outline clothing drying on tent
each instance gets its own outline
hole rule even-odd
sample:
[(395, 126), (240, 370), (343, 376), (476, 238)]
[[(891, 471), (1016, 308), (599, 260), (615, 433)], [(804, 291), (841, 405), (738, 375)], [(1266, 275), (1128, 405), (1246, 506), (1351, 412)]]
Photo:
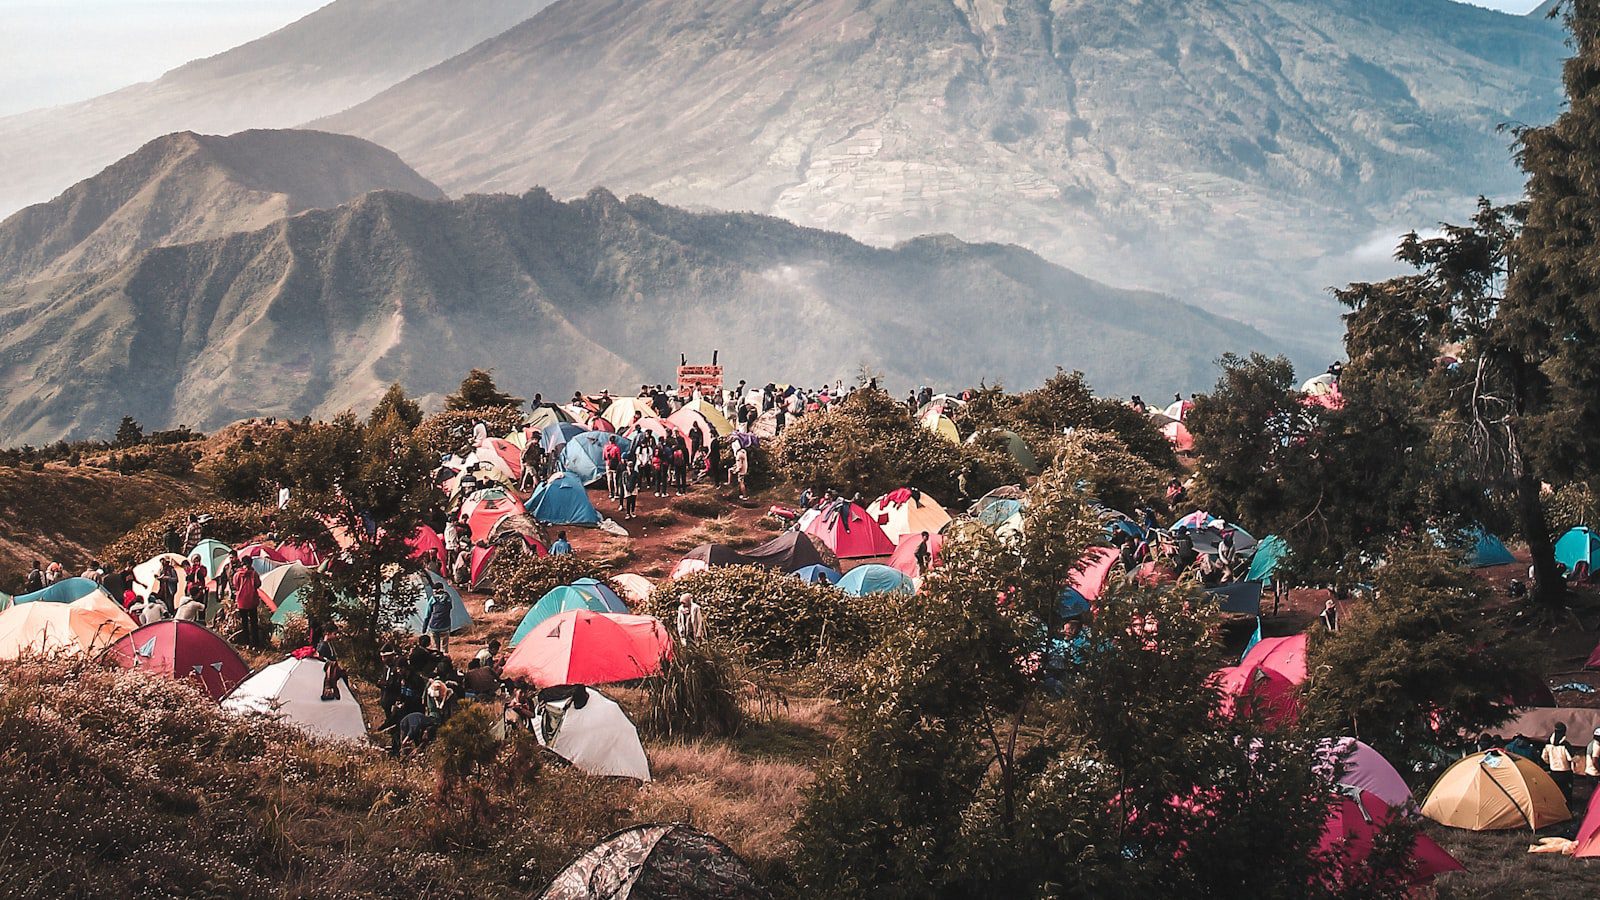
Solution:
[(362, 741), (366, 738), (366, 727), (361, 706), (343, 678), (336, 685), (337, 697), (324, 699), (327, 663), (313, 656), (305, 658), (290, 657), (266, 667), (245, 679), (221, 703), (221, 708), (235, 714), (265, 716), (300, 730), (315, 739)]
[(1187, 528), (1191, 530), (1207, 527), (1218, 520), (1207, 512), (1200, 510), (1196, 510), (1174, 522), (1169, 530), (1175, 531), (1181, 528)]
[(559, 472), (537, 486), (525, 505), (526, 512), (540, 523), (559, 525), (598, 525), (602, 518), (589, 499), (586, 488), (579, 478), (569, 472)]
[[(1316, 750), (1320, 760), (1336, 778), (1338, 784), (1371, 793), (1390, 807), (1403, 807), (1412, 800), (1412, 793), (1400, 773), (1377, 751), (1361, 741), (1346, 737), (1317, 741)], [(1342, 768), (1337, 773), (1330, 771), (1337, 766)]]
[(915, 593), (915, 586), (911, 578), (899, 571), (886, 565), (870, 564), (853, 568), (838, 581), (838, 588), (853, 596), (860, 597), (875, 594), (901, 594), (910, 595)]
[[(921, 571), (917, 559), (917, 552), (921, 544), (920, 532), (902, 536), (898, 541), (894, 552), (891, 556), (888, 565), (912, 578), (924, 577), (926, 573)], [(931, 569), (939, 563), (943, 542), (943, 536), (938, 534), (930, 534), (928, 540), (929, 565)]]
[(541, 745), (546, 747), (590, 775), (630, 777), (645, 782), (651, 781), (648, 760), (634, 725), (617, 703), (594, 688), (581, 685), (567, 685), (542, 689), (538, 696), (538, 710), (531, 724), (535, 737)]
[(123, 668), (193, 683), (214, 700), (219, 700), (249, 675), (249, 667), (225, 639), (195, 622), (172, 620), (144, 626), (124, 636), (109, 648), (105, 659)]
[(1451, 765), (1436, 781), (1422, 805), (1422, 814), (1441, 824), (1475, 831), (1527, 829), (1534, 831), (1572, 818), (1560, 789), (1538, 764), (1523, 757), (1496, 750), (1489, 750), (1468, 756)]
[(840, 560), (886, 556), (893, 554), (894, 545), (871, 517), (858, 504), (849, 504), (845, 511), (828, 510), (811, 522), (805, 531), (823, 542)]
[(592, 579), (583, 579), (578, 582), (553, 588), (539, 599), (524, 616), (509, 641), (509, 646), (514, 648), (537, 626), (547, 620), (562, 613), (574, 610), (589, 610), (594, 612), (629, 613), (628, 608), (614, 592)]
[(938, 533), (953, 517), (931, 496), (900, 489), (877, 499), (867, 509), (867, 513), (880, 527), (889, 540), (897, 543), (903, 535), (925, 532), (930, 534)]
[(616, 585), (619, 594), (628, 605), (635, 608), (647, 601), (654, 590), (654, 585), (647, 579), (640, 575), (628, 573), (611, 576), (612, 583)]
[[(1330, 856), (1343, 881), (1347, 874), (1351, 882), (1358, 882), (1370, 873), (1369, 858), (1373, 854), (1380, 831), (1394, 817), (1391, 806), (1371, 792), (1356, 790), (1338, 799), (1332, 808), (1317, 851)], [(1463, 866), (1443, 848), (1426, 835), (1418, 834), (1413, 838), (1408, 879), (1414, 886), (1427, 884), (1443, 872), (1463, 870)]]
[(109, 600), (113, 599), (100, 585), (90, 579), (79, 577), (72, 577), (57, 582), (38, 591), (10, 598), (10, 606), (38, 602), (68, 604), (97, 594)]
[(1213, 677), (1221, 693), (1219, 712), (1225, 717), (1240, 715), (1257, 715), (1270, 724), (1280, 725), (1292, 722), (1298, 714), (1298, 704), (1293, 683), (1281, 673), (1258, 665), (1241, 665), (1220, 669)]
[(100, 594), (92, 594), (71, 603), (34, 602), (12, 607), (0, 614), (0, 659), (13, 660), (26, 656), (55, 657), (96, 656), (138, 626), (120, 605)]
[(1564, 565), (1569, 573), (1585, 573), (1586, 576), (1595, 573), (1597, 564), (1600, 564), (1600, 535), (1587, 527), (1581, 526), (1569, 530), (1557, 541), (1554, 548), (1556, 561)]
[(792, 574), (809, 584), (820, 584), (833, 585), (838, 583), (842, 576), (839, 572), (825, 565), (812, 565), (796, 570)]
[(610, 835), (575, 859), (539, 895), (539, 900), (717, 900), (769, 900), (770, 895), (747, 865), (726, 844), (686, 824), (654, 824), (634, 826)]
[(1285, 637), (1264, 638), (1249, 649), (1240, 662), (1241, 667), (1260, 665), (1272, 669), (1285, 677), (1293, 684), (1297, 685), (1305, 682), (1307, 678), (1306, 659), (1308, 635), (1302, 633)]
[(658, 673), (662, 657), (671, 655), (671, 640), (661, 622), (653, 617), (592, 612), (588, 609), (565, 612), (544, 621), (525, 636), (505, 664), (502, 677), (511, 681), (525, 681), (541, 688), (564, 684), (599, 684), (633, 680)]
[[(402, 589), (412, 591), (415, 596), (414, 612), (403, 625), (410, 634), (422, 634), (427, 631), (426, 624), (428, 608), (433, 590), (439, 588), (445, 591), (451, 602), (450, 632), (454, 633), (471, 625), (473, 621), (459, 593), (453, 586), (432, 573), (413, 573), (402, 579)], [(385, 583), (382, 590), (387, 607), (387, 598), (396, 585), (392, 580)]]

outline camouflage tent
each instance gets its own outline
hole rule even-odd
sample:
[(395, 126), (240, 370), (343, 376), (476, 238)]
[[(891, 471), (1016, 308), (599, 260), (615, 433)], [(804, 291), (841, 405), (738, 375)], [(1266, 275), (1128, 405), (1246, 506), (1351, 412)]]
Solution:
[(685, 824), (647, 824), (625, 829), (602, 840), (565, 868), (540, 895), (541, 900), (767, 900), (769, 893), (760, 885), (747, 865), (724, 842)]

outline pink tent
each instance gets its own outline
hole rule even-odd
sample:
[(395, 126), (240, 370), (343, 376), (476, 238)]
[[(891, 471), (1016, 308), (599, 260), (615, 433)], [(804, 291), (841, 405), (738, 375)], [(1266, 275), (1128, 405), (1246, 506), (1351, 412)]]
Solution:
[(1265, 638), (1257, 642), (1241, 660), (1240, 666), (1261, 665), (1274, 670), (1296, 685), (1304, 683), (1307, 679), (1306, 659), (1307, 635), (1303, 633), (1286, 637)]
[(1338, 783), (1370, 793), (1390, 807), (1403, 807), (1412, 800), (1412, 793), (1400, 774), (1385, 757), (1365, 743), (1352, 738), (1323, 739), (1317, 743), (1317, 753), (1329, 766), (1342, 759), (1343, 771), (1338, 777)]
[(695, 409), (685, 407), (667, 417), (667, 421), (676, 427), (687, 436), (694, 432), (700, 432), (700, 446), (705, 447), (709, 446), (716, 440), (717, 434), (716, 429), (706, 417)]
[(836, 515), (830, 512), (817, 516), (807, 528), (806, 532), (818, 538), (841, 560), (885, 556), (893, 554), (895, 547), (877, 523), (858, 504), (851, 504), (845, 515)]
[(486, 438), (477, 445), (476, 452), (479, 459), (493, 463), (497, 460), (500, 468), (504, 469), (513, 480), (522, 478), (522, 456), (520, 448), (508, 441), (497, 438)]
[(289, 542), (285, 542), (278, 545), (277, 552), (283, 562), (299, 562), (309, 568), (315, 568), (322, 563), (322, 558), (315, 548), (308, 544)]
[(1212, 677), (1222, 694), (1218, 712), (1225, 717), (1252, 713), (1259, 714), (1268, 724), (1281, 725), (1292, 723), (1298, 713), (1298, 701), (1295, 695), (1295, 687), (1282, 673), (1257, 665), (1220, 668)]
[(282, 564), (288, 562), (276, 548), (264, 544), (254, 543), (237, 550), (238, 555), (242, 558), (252, 558), (259, 557), (268, 559), (273, 562)]
[[(638, 420), (633, 427), (629, 428), (627, 436), (634, 437), (641, 431), (648, 432), (654, 435), (659, 439), (665, 439), (670, 436), (684, 434), (680, 427), (669, 420), (653, 417), (646, 417)], [(687, 435), (684, 436), (687, 441)]]
[(587, 422), (587, 427), (592, 431), (615, 433), (617, 430), (613, 423), (603, 417), (595, 416)]
[[(921, 541), (920, 533), (912, 533), (901, 536), (891, 557), (888, 565), (911, 578), (921, 577), (927, 573), (919, 571), (916, 559), (916, 553)], [(936, 567), (940, 561), (943, 539), (941, 534), (931, 534), (929, 538), (930, 567)]]
[(1102, 547), (1088, 548), (1070, 576), (1070, 586), (1086, 600), (1095, 601), (1099, 599), (1109, 579), (1111, 571), (1120, 559), (1120, 554), (1114, 549)]
[[(1374, 839), (1379, 831), (1393, 816), (1390, 806), (1370, 792), (1361, 791), (1358, 799), (1343, 797), (1332, 807), (1318, 851), (1334, 856), (1338, 881), (1357, 880), (1371, 873), (1366, 863), (1373, 852)], [(1427, 884), (1441, 873), (1465, 869), (1459, 861), (1426, 835), (1418, 834), (1412, 848), (1413, 868), (1410, 877), (1413, 884)]]
[(502, 675), (508, 680), (528, 682), (540, 687), (568, 684), (600, 684), (638, 679), (659, 672), (662, 658), (671, 656), (672, 642), (663, 624), (654, 617), (604, 613), (583, 609), (561, 613), (542, 622), (523, 638), (507, 661)]
[(431, 550), (443, 564), (446, 560), (446, 553), (443, 541), (439, 534), (429, 526), (424, 524), (419, 526), (415, 534), (407, 541), (407, 545), (413, 549), (409, 559), (420, 559), (426, 556)]
[(170, 620), (144, 626), (124, 636), (107, 650), (106, 659), (120, 667), (193, 683), (215, 700), (219, 700), (251, 674), (249, 668), (226, 640), (203, 626), (193, 622)]
[(1161, 431), (1177, 451), (1184, 452), (1192, 451), (1194, 447), (1194, 440), (1188, 429), (1182, 422), (1172, 421), (1161, 427)]
[(1589, 802), (1587, 811), (1576, 837), (1572, 855), (1579, 858), (1600, 858), (1600, 801), (1592, 798)]

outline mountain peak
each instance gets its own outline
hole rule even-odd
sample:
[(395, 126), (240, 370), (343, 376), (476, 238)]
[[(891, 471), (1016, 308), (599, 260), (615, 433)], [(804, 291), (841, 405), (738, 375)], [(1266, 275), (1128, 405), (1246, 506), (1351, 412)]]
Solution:
[(374, 190), (394, 189), (429, 198), (443, 198), (442, 191), (405, 165), (394, 153), (362, 139), (322, 132), (287, 130), (254, 130), (226, 136), (180, 132), (158, 137), (100, 173), (73, 186), (52, 201), (24, 209), (0, 224), (0, 284), (37, 280), (113, 267), (145, 249), (262, 228), (278, 219), (311, 209), (334, 207)]

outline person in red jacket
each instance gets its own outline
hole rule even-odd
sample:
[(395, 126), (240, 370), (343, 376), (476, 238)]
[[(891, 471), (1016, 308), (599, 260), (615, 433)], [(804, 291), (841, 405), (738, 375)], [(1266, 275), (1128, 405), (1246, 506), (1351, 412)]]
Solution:
[(247, 561), (236, 568), (232, 584), (236, 608), (242, 622), (242, 637), (245, 644), (252, 647), (261, 647), (261, 635), (257, 612), (260, 601), (260, 576)]

